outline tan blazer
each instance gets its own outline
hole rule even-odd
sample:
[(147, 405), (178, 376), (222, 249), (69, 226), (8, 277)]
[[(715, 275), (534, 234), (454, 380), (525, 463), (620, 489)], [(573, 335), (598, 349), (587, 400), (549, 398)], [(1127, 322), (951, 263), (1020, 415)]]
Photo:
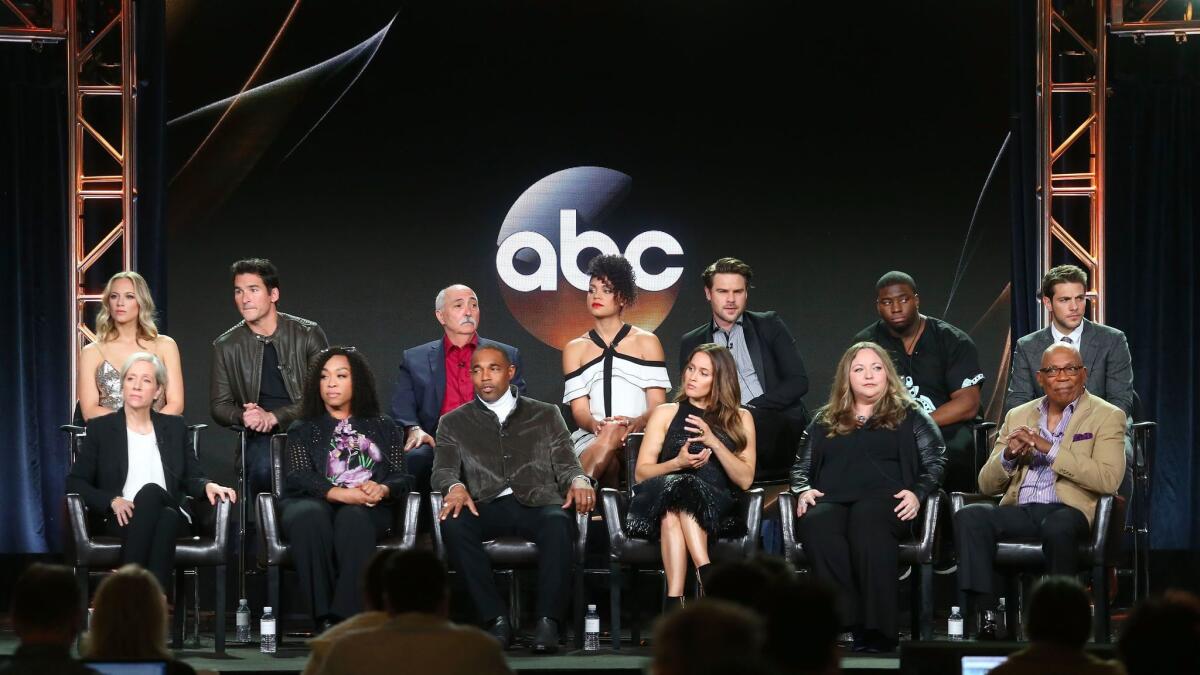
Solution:
[(1081, 649), (1074, 649), (1043, 642), (1034, 642), (1024, 649), (1010, 655), (1005, 663), (990, 671), (988, 675), (1125, 675), (1125, 669), (1119, 662), (1102, 660), (1086, 653)]
[[(1124, 476), (1125, 464), (1124, 446), (1125, 414), (1121, 409), (1085, 391), (1081, 396), (1061, 442), (1052, 469), (1055, 475), (1055, 491), (1062, 502), (1081, 511), (1091, 525), (1099, 495), (1115, 494)], [(1007, 445), (1009, 429), (1023, 425), (1038, 429), (1041, 397), (1014, 408), (1006, 415), (990, 456), (979, 473), (979, 488), (982, 493), (994, 496), (1003, 494), (1000, 505), (1016, 505), (1020, 486), (1028, 470), (1028, 464), (1019, 464), (1012, 473), (1005, 472), (1000, 460)]]
[(364, 673), (432, 673), (440, 675), (512, 675), (498, 642), (480, 629), (469, 626), (459, 626), (433, 614), (405, 613), (395, 616), (378, 628), (353, 632), (345, 635), (336, 641), (319, 671), (320, 675), (358, 675)]

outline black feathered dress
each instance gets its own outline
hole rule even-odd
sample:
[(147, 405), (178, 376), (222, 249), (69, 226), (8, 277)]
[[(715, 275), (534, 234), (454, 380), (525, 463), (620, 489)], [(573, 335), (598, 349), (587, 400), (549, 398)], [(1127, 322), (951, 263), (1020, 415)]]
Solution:
[[(745, 525), (732, 516), (737, 491), (719, 462), (714, 455), (706, 464), (698, 469), (685, 469), (651, 478), (637, 485), (628, 511), (626, 531), (633, 537), (655, 539), (659, 537), (661, 516), (671, 511), (690, 513), (710, 536), (739, 536), (744, 533)], [(685, 400), (679, 402), (679, 409), (669, 425), (659, 457), (659, 463), (674, 459), (681, 451), (686, 453), (690, 436), (685, 428), (688, 415), (703, 416), (703, 411)], [(734, 447), (728, 437), (714, 428), (714, 433), (728, 449)]]

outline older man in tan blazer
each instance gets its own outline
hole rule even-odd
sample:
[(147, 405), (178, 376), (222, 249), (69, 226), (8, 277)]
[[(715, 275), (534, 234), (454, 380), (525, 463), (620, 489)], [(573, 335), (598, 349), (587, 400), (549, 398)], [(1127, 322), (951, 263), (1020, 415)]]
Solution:
[(1086, 391), (1087, 373), (1077, 348), (1060, 342), (1044, 350), (1037, 378), (1046, 395), (1014, 408), (1007, 414), (990, 457), (979, 473), (979, 488), (982, 493), (1002, 496), (1000, 504), (980, 503), (967, 506), (954, 515), (959, 587), (979, 610), (994, 606), (993, 569), (997, 538), (1041, 539), (1049, 574), (1077, 574), (1079, 543), (1088, 536), (1099, 496), (1116, 493), (1125, 472), (1124, 444), (1125, 412)]

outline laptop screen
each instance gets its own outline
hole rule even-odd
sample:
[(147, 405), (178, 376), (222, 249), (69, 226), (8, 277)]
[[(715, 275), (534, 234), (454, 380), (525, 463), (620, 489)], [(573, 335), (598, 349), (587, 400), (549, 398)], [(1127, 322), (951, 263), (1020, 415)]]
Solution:
[(1007, 656), (1001, 655), (991, 655), (987, 656), (963, 656), (961, 659), (961, 675), (986, 675), (989, 671), (1005, 662)]
[(85, 661), (86, 665), (102, 675), (166, 675), (166, 661)]

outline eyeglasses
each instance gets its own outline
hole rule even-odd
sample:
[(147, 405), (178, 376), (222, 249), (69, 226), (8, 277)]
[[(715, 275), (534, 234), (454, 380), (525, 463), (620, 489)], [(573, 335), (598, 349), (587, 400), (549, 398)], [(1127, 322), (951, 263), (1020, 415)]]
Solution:
[(912, 300), (912, 296), (904, 295), (897, 298), (885, 298), (877, 300), (877, 304), (882, 307), (889, 308), (893, 306), (893, 304), (898, 304), (901, 306), (907, 306)]
[(1060, 372), (1064, 372), (1069, 376), (1074, 377), (1081, 371), (1085, 369), (1083, 365), (1071, 365), (1063, 367), (1056, 367), (1052, 366), (1039, 369), (1038, 371), (1048, 377), (1056, 377)]

